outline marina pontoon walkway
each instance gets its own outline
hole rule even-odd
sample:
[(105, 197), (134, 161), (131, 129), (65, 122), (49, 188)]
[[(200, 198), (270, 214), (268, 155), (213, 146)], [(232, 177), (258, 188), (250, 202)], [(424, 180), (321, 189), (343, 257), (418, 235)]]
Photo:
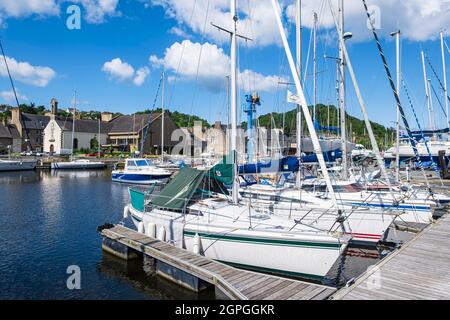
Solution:
[(279, 300), (295, 299), (302, 300), (325, 300), (337, 289), (320, 285), (259, 273), (238, 269), (176, 247), (125, 227), (117, 225), (112, 228), (101, 230), (102, 236), (119, 243), (176, 269), (196, 277), (215, 286), (230, 299), (256, 299)]
[(352, 286), (340, 290), (331, 298), (346, 300), (376, 300), (399, 299), (450, 299), (450, 217), (448, 213), (428, 227), (398, 250), (392, 253), (356, 280)]

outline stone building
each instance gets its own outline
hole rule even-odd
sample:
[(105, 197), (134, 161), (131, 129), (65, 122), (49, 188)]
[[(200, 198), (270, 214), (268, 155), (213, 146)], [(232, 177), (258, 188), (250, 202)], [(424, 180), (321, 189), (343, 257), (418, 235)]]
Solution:
[[(162, 118), (161, 113), (153, 113), (151, 114), (141, 114), (120, 116), (115, 118), (111, 118), (108, 122), (108, 141), (106, 147), (110, 147), (118, 151), (131, 151), (140, 150), (143, 142), (143, 152), (146, 154), (161, 154), (161, 130)], [(173, 148), (182, 140), (183, 132), (166, 112), (164, 119), (164, 152), (169, 155)], [(103, 120), (107, 120), (108, 114), (102, 114)]]
[(8, 153), (9, 151), (13, 153), (17, 153), (21, 152), (21, 147), (22, 143), (21, 138), (17, 129), (15, 125), (9, 124), (3, 121), (0, 125), (0, 153)]

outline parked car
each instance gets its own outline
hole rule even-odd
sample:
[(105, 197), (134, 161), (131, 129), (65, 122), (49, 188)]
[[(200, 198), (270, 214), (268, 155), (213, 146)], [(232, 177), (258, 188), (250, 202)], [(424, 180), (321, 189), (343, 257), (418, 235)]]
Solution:
[[(97, 157), (99, 154), (98, 152), (93, 153), (87, 155), (90, 157)], [(102, 152), (100, 152), (100, 153), (100, 157), (104, 157), (104, 153)]]

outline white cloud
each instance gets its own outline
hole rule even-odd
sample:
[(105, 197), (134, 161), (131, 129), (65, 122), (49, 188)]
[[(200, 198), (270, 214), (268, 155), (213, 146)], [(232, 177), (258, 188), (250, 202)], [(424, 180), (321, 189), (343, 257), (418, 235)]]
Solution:
[[(183, 25), (189, 28), (194, 32), (198, 33), (202, 33), (205, 28), (205, 36), (219, 43), (224, 43), (230, 40), (228, 34), (210, 25), (211, 22), (224, 28), (231, 30), (232, 25), (229, 10), (230, 0), (217, 0), (213, 1), (203, 0), (192, 1), (180, 0), (147, 0), (154, 6), (162, 6), (165, 10), (166, 16), (176, 20), (179, 25)], [(269, 0), (249, 0), (244, 2), (240, 2), (239, 10), (238, 33), (253, 39), (255, 41), (249, 42), (249, 46), (267, 46), (275, 43), (279, 43), (279, 37), (271, 5)], [(195, 2), (195, 9), (193, 12), (193, 8)], [(208, 17), (205, 16), (208, 11)]]
[[(189, 40), (185, 40), (181, 43), (177, 42), (165, 50), (164, 57), (160, 58), (154, 55), (149, 57), (151, 64), (155, 67), (162, 67), (167, 70), (169, 70), (178, 75), (181, 80), (187, 81), (191, 81), (196, 79), (198, 72), (198, 80), (200, 84), (212, 90), (220, 89), (225, 81), (225, 77), (230, 74), (230, 58), (216, 45), (207, 42), (203, 44), (198, 43), (194, 43)], [(239, 74), (239, 80), (242, 87), (246, 90), (269, 91), (276, 88), (279, 76), (265, 76), (250, 70), (246, 70)], [(200, 55), (201, 52), (200, 64), (198, 63)], [(173, 80), (173, 77), (168, 78)]]
[(135, 68), (128, 63), (123, 61), (119, 58), (115, 58), (110, 61), (105, 62), (102, 67), (102, 71), (109, 74), (110, 78), (118, 81), (123, 82), (127, 80), (132, 80), (136, 86), (141, 86), (145, 81), (150, 72), (149, 68), (145, 66), (140, 68), (135, 71)]
[(129, 79), (133, 77), (135, 72), (134, 68), (129, 64), (125, 62), (123, 62), (120, 58), (116, 58), (104, 63), (102, 70), (103, 71), (108, 74), (113, 78), (118, 80), (119, 81), (123, 81)]
[[(450, 0), (413, 0), (403, 1), (381, 0), (366, 1), (368, 5), (375, 5), (379, 7), (381, 19), (381, 29), (378, 34), (385, 37), (389, 37), (390, 32), (400, 29), (404, 38), (416, 41), (423, 41), (437, 37), (440, 30), (450, 24)], [(353, 32), (354, 38), (352, 41), (363, 41), (371, 39), (372, 35), (366, 26), (367, 18), (364, 7), (361, 0), (348, 0), (344, 2), (345, 25), (345, 30)], [(321, 1), (313, 0), (302, 0), (302, 24), (310, 29), (313, 24), (312, 11), (320, 12)], [(334, 22), (326, 0), (325, 10), (319, 16), (320, 28), (329, 28), (334, 29)], [(291, 3), (286, 9), (286, 13), (291, 23), (295, 21), (295, 4)], [(335, 6), (335, 12), (337, 15), (337, 1), (331, 1)]]
[[(14, 101), (15, 103), (15, 96), (13, 90), (8, 90), (10, 91), (1, 91), (0, 93), (0, 97), (4, 99), (6, 101), (11, 102), (9, 101)], [(18, 90), (16, 88), (16, 93), (19, 100), (19, 102), (26, 100), (28, 100), (28, 98), (24, 95), (20, 94)]]
[(170, 33), (178, 36), (185, 39), (190, 38), (190, 36), (186, 31), (179, 27), (175, 26), (168, 30), (169, 34)]
[(119, 2), (119, 0), (73, 0), (69, 2), (76, 3), (81, 3), (85, 10), (85, 14), (84, 19), (89, 23), (102, 23), (106, 21), (106, 17), (120, 16), (122, 14), (116, 10)]
[(83, 9), (82, 14), (84, 19), (89, 23), (102, 23), (106, 21), (106, 17), (120, 16), (122, 14), (117, 9), (120, 0), (0, 0), (0, 22), (6, 18), (11, 17), (15, 18), (26, 17), (33, 15), (46, 16), (50, 16), (59, 15), (62, 7), (66, 5), (77, 4), (82, 5)]
[[(40, 87), (46, 87), (51, 80), (56, 77), (56, 72), (52, 68), (48, 67), (38, 66), (34, 66), (27, 62), (19, 62), (13, 58), (7, 57), (6, 58), (13, 79), (18, 81)], [(7, 70), (5, 64), (0, 63), (0, 76), (7, 77), (8, 75)]]
[(145, 80), (150, 73), (150, 71), (148, 67), (141, 67), (143, 68), (139, 68), (136, 72), (136, 75), (134, 79), (133, 78), (133, 83), (137, 86), (141, 86), (145, 81)]
[(56, 15), (59, 13), (59, 9), (58, 5), (55, 0), (2, 0), (0, 3), (0, 16), (21, 17), (29, 16), (33, 14), (42, 15)]

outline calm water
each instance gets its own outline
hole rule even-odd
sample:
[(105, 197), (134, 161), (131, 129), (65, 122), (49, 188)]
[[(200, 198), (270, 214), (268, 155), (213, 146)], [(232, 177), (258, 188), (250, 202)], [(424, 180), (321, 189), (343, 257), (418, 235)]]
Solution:
[[(109, 171), (75, 171), (41, 172), (30, 172), (0, 173), (0, 299), (207, 299), (215, 297), (211, 291), (198, 295), (174, 285), (155, 275), (153, 268), (146, 268), (141, 261), (126, 263), (101, 251), (101, 239), (96, 230), (98, 226), (107, 222), (116, 223), (122, 219), (123, 207), (128, 200), (127, 185), (112, 183)], [(361, 273), (378, 260), (376, 250), (368, 250), (353, 249), (337, 263), (326, 280), (328, 285), (342, 284)], [(70, 290), (66, 288), (67, 268), (71, 265), (78, 265), (81, 270), (81, 290)]]
[[(0, 299), (180, 299), (211, 298), (211, 293), (206, 292), (199, 297), (154, 275), (152, 269), (143, 268), (142, 261), (128, 264), (101, 251), (101, 239), (96, 230), (97, 226), (109, 222), (118, 222), (122, 217), (123, 207), (128, 197), (126, 185), (111, 183), (109, 171), (55, 172), (38, 172), (27, 172), (0, 173)], [(67, 277), (66, 270), (69, 265), (78, 265), (81, 270), (81, 290), (69, 290), (66, 286)]]

